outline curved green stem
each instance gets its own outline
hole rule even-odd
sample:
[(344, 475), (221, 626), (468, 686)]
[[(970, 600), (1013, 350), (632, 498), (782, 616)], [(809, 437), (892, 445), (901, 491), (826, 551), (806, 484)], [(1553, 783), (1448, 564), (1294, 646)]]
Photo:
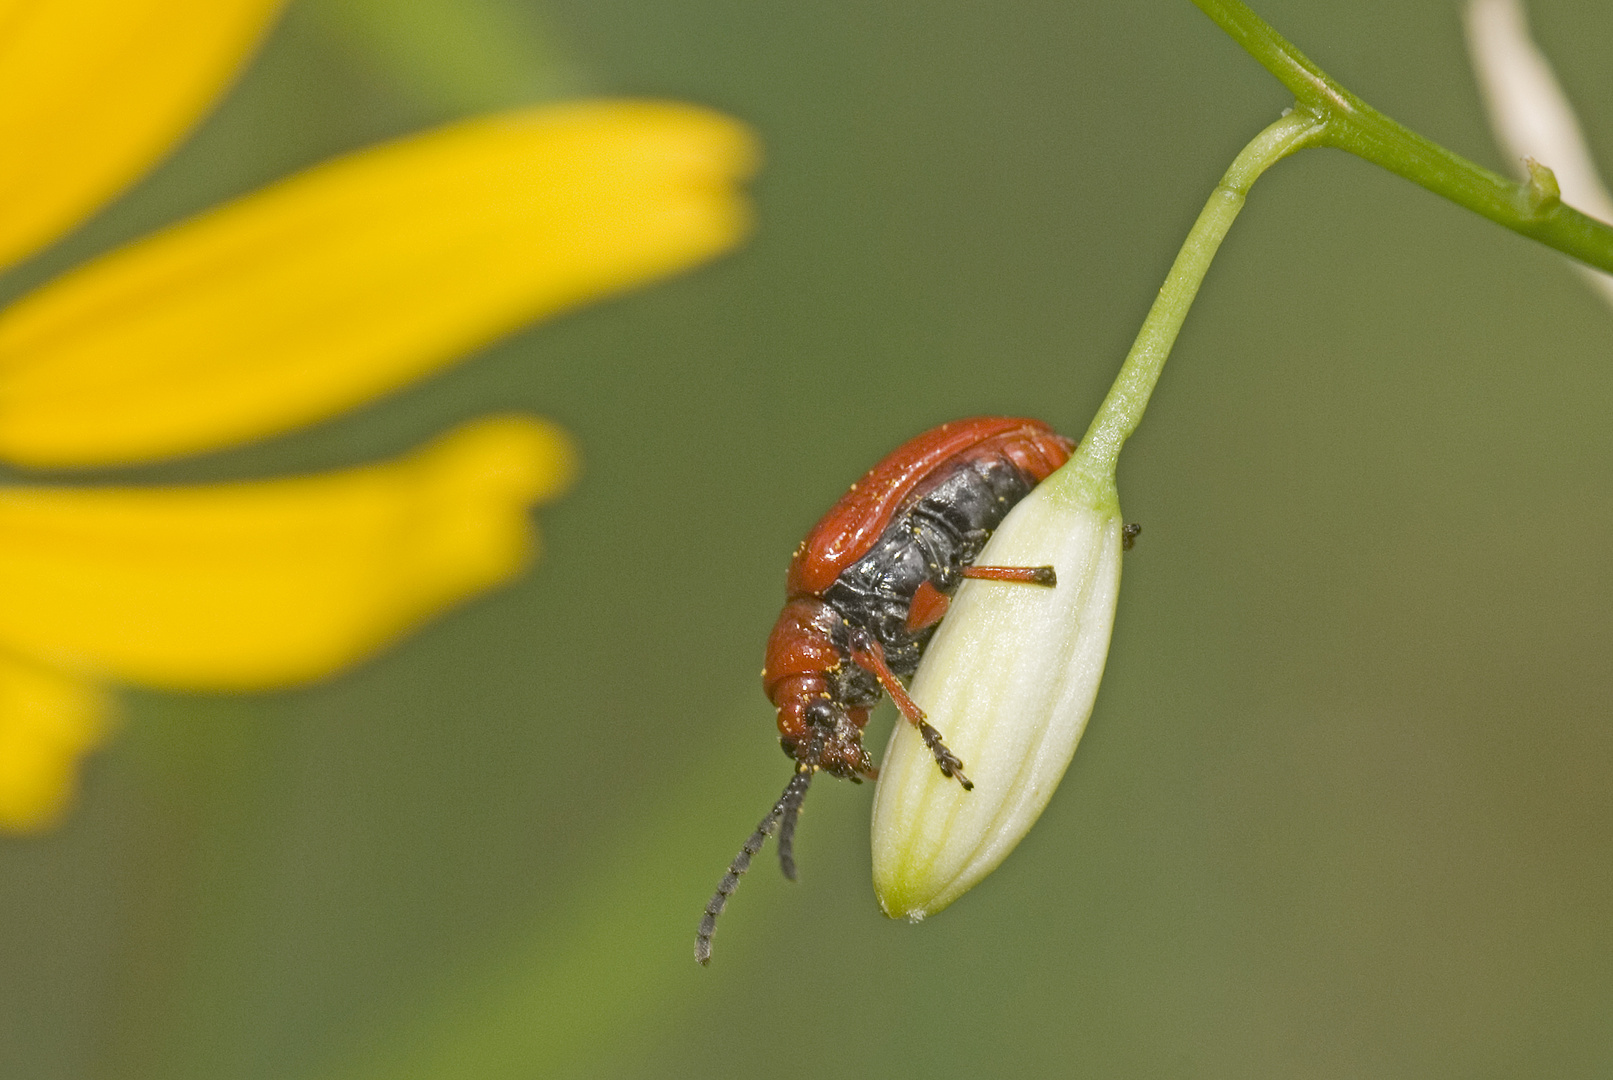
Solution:
[(1531, 160), (1529, 181), (1516, 184), (1480, 167), (1393, 121), (1338, 84), (1239, 0), (1193, 0), (1197, 5), (1296, 95), (1297, 108), (1266, 129), (1242, 151), (1211, 196), (1180, 251), (1116, 379), (1070, 463), (1056, 476), (1054, 486), (1095, 505), (1114, 503), (1114, 472), (1121, 447), (1140, 422), (1156, 382), (1216, 251), (1242, 207), (1250, 186), (1271, 164), (1305, 146), (1330, 146), (1354, 153), (1509, 228), (1599, 268), (1613, 273), (1613, 228), (1562, 203), (1552, 171)]
[(1613, 271), (1613, 228), (1562, 203), (1550, 169), (1531, 162), (1529, 181), (1516, 184), (1459, 156), (1390, 119), (1337, 83), (1239, 0), (1193, 0), (1196, 5), (1295, 94), (1300, 108), (1326, 120), (1326, 134), (1314, 143), (1346, 150), (1498, 223), (1602, 270)]
[(1089, 497), (1110, 489), (1120, 449), (1140, 421), (1157, 380), (1206, 273), (1224, 237), (1243, 206), (1251, 185), (1272, 163), (1326, 136), (1327, 124), (1308, 112), (1292, 111), (1265, 129), (1239, 154), (1210, 197), (1179, 252), (1117, 376), (1067, 469), (1068, 482), (1088, 487)]

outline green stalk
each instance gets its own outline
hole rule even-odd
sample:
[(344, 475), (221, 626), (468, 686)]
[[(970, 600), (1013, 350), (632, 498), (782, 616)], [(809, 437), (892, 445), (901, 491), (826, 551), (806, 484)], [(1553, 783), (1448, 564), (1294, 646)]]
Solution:
[(1514, 183), (1459, 156), (1395, 122), (1337, 83), (1239, 0), (1193, 0), (1196, 5), (1295, 94), (1299, 107), (1326, 121), (1326, 133), (1312, 144), (1331, 146), (1353, 153), (1506, 227), (1600, 269), (1613, 272), (1613, 228), (1562, 203), (1550, 169), (1532, 162), (1528, 182)]
[(1211, 195), (1180, 250), (1114, 382), (1060, 482), (1078, 485), (1091, 498), (1107, 501), (1121, 447), (1140, 422), (1161, 371), (1218, 248), (1242, 208), (1251, 185), (1271, 165), (1299, 149), (1326, 137), (1327, 124), (1308, 112), (1293, 111), (1266, 128), (1242, 150)]

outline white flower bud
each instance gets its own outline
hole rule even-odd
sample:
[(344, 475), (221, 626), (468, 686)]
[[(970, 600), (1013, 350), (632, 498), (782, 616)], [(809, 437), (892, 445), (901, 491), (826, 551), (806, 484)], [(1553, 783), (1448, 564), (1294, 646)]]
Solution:
[(1056, 567), (1057, 585), (1053, 588), (966, 579), (930, 644), (912, 685), (912, 695), (964, 764), (974, 791), (942, 775), (912, 724), (899, 721), (888, 747), (874, 801), (872, 830), (875, 888), (886, 915), (919, 920), (944, 908), (993, 870), (1022, 838), (1045, 807), (1071, 759), (1094, 704), (1110, 641), (1120, 578), (1123, 525), (1112, 479), (1097, 480), (1067, 468), (1043, 483), (1012, 510), (976, 561), (983, 565)]

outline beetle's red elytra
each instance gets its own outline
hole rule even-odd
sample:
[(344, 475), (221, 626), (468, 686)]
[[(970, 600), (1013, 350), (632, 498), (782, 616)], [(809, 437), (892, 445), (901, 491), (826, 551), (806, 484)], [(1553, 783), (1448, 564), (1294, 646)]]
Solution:
[(781, 747), (797, 764), (788, 785), (737, 855), (706, 908), (694, 945), (697, 962), (709, 963), (716, 918), (767, 838), (777, 831), (782, 871), (794, 880), (793, 837), (802, 801), (817, 770), (856, 782), (878, 775), (861, 737), (871, 708), (888, 692), (905, 720), (915, 725), (942, 773), (973, 789), (959, 760), (907, 693), (901, 678), (910, 678), (963, 577), (1047, 587), (1057, 585), (1053, 567), (973, 566), (986, 541), (1016, 503), (1067, 461), (1076, 444), (1031, 418), (980, 417), (941, 425), (903, 444), (857, 481), (808, 534), (792, 556), (787, 578), (787, 601), (767, 643), (762, 689), (776, 708)]

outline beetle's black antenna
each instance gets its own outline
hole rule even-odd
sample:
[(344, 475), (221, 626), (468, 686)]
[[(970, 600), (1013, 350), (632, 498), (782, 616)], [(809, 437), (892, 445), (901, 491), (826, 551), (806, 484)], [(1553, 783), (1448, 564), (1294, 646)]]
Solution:
[(811, 774), (816, 770), (825, 734), (821, 729), (815, 732), (813, 740), (802, 760), (797, 766), (797, 776), (806, 775), (797, 786), (793, 782), (786, 787), (778, 805), (781, 809), (778, 848), (781, 870), (786, 879), (793, 882), (797, 880), (797, 871), (793, 853), (794, 836), (803, 802), (811, 781)]
[[(797, 872), (793, 852), (793, 840), (801, 808), (814, 770), (810, 768), (799, 769), (797, 775), (786, 789), (780, 801), (782, 810), (778, 838), (778, 851), (781, 870), (786, 878), (791, 881), (797, 880)], [(795, 778), (801, 778), (799, 785), (795, 786)]]
[(789, 807), (794, 806), (796, 814), (811, 779), (812, 769), (806, 769), (795, 772), (777, 802), (762, 820), (733, 860), (706, 908), (698, 930), (694, 950), (696, 961), (702, 965), (709, 964), (716, 919), (723, 911), (729, 898), (737, 888), (740, 879), (749, 869), (751, 861), (775, 830)]

